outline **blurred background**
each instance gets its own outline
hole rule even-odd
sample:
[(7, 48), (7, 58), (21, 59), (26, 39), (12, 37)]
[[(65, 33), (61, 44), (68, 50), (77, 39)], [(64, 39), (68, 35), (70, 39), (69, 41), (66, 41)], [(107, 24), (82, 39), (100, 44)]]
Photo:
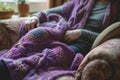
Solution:
[[(13, 15), (11, 16), (15, 15), (14, 16), (16, 15), (21, 17), (25, 17), (35, 13), (39, 11), (48, 9), (53, 7), (58, 6), (62, 4), (68, 0), (0, 0), (0, 16), (3, 15)], [(24, 6), (27, 8), (22, 7)], [(12, 17), (7, 17), (10, 18)], [(1, 16), (0, 18), (1, 20)], [(23, 9), (20, 9), (21, 8)]]

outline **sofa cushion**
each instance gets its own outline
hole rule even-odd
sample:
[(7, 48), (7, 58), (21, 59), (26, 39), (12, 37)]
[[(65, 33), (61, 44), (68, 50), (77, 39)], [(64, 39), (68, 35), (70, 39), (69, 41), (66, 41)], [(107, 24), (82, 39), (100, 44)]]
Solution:
[(18, 35), (19, 29), (20, 24), (25, 20), (28, 18), (25, 17), (23, 18), (10, 19), (2, 20), (0, 22), (0, 50), (4, 49), (8, 49), (9, 48), (18, 41), (19, 37)]
[(17, 36), (17, 33), (8, 27), (9, 26), (5, 23), (0, 22), (0, 50), (5, 49), (7, 49), (11, 47), (13, 43), (13, 36), (15, 40)]
[(120, 22), (117, 22), (111, 25), (102, 32), (100, 34), (96, 39), (93, 44), (92, 47), (92, 49), (96, 47), (106, 41), (113, 38), (120, 37)]

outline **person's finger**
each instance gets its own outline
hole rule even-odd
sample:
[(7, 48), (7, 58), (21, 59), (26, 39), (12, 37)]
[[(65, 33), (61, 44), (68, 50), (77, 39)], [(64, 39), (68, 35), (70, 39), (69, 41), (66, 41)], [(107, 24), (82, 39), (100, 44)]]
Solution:
[(65, 33), (64, 38), (64, 39), (70, 34)]
[(28, 31), (34, 27), (34, 21), (33, 23), (32, 19), (27, 19), (29, 20), (25, 21), (26, 26), (25, 26), (27, 31)]
[(37, 26), (37, 21), (34, 19), (31, 20), (31, 26), (30, 24), (32, 30), (34, 28)]
[(69, 40), (69, 36), (68, 36), (64, 38), (66, 42), (67, 41)]
[(67, 40), (69, 35), (68, 31), (67, 31), (64, 36), (64, 40), (66, 41)]
[(26, 22), (25, 20), (24, 25), (25, 23), (25, 29), (27, 32), (30, 25), (27, 20)]
[(70, 42), (71, 40), (71, 35), (69, 33), (64, 39), (66, 40), (64, 41)]
[(64, 37), (65, 41), (68, 41), (66, 42), (70, 41), (72, 33), (72, 31), (67, 31)]
[(29, 21), (26, 25), (26, 29), (29, 31), (31, 28), (31, 22)]
[(68, 43), (72, 41), (73, 40), (71, 34), (67, 39), (67, 41)]
[(71, 33), (71, 31), (68, 31), (66, 32), (64, 37), (66, 37), (70, 35)]
[(70, 42), (74, 40), (73, 36), (74, 38), (73, 33), (75, 31), (71, 30), (73, 31), (67, 31), (67, 32), (64, 39), (66, 40), (64, 41)]

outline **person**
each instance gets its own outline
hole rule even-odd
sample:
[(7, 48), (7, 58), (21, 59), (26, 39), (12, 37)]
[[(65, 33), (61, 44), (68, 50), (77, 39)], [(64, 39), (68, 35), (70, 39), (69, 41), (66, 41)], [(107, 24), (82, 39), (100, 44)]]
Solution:
[[(61, 6), (43, 11), (38, 12), (38, 13), (33, 15), (22, 24), (20, 28), (20, 39), (8, 52), (4, 54), (0, 57), (2, 66), (4, 66), (0, 69), (7, 68), (3, 70), (8, 70), (7, 75), (13, 80), (26, 80), (31, 79), (30, 77), (32, 76), (32, 79), (37, 79), (42, 73), (37, 74), (38, 75), (37, 77), (32, 74), (36, 74), (35, 72), (40, 72), (41, 70), (42, 69), (52, 67), (62, 68), (64, 70), (68, 69), (67, 70), (71, 69), (72, 70), (76, 70), (80, 62), (83, 58), (90, 50), (90, 48), (95, 39), (99, 34), (101, 32), (107, 27), (113, 23), (114, 23), (120, 20), (119, 9), (120, 5), (120, 1), (118, 0), (71, 0)], [(1, 76), (2, 80), (6, 80), (4, 76)], [(75, 62), (74, 60), (77, 54), (78, 52), (78, 55)], [(44, 78), (46, 77), (44, 73)], [(39, 77), (42, 80), (44, 80), (43, 79)], [(74, 62), (74, 64), (71, 63)], [(79, 63), (78, 61), (79, 58)]]

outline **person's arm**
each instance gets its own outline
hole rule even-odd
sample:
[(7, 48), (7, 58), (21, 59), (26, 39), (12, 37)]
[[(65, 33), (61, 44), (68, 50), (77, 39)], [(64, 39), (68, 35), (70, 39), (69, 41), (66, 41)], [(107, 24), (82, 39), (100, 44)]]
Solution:
[(49, 13), (54, 13), (61, 14), (62, 10), (63, 7), (61, 6), (60, 6), (46, 10), (38, 12), (32, 15), (31, 14), (31, 18), (30, 16), (24, 23), (26, 32), (27, 31), (29, 31), (29, 30), (34, 28), (41, 23), (46, 21), (47, 19), (47, 15), (51, 14)]
[(99, 33), (94, 32), (82, 29), (81, 29), (80, 33), (80, 37), (78, 38), (91, 42), (89, 43), (93, 43), (96, 38), (99, 34)]
[(46, 15), (50, 14), (51, 13), (63, 14), (62, 13), (63, 6), (59, 6), (57, 7), (51, 8), (47, 10), (42, 11), (47, 14)]
[(75, 40), (80, 39), (87, 41), (90, 41), (88, 42), (93, 43), (96, 38), (99, 34), (99, 33), (94, 32), (82, 29), (76, 29), (74, 30), (70, 30), (66, 32), (64, 38), (66, 42), (70, 42)]
[[(45, 10), (41, 11), (47, 15), (52, 14), (50, 13), (62, 14), (62, 12), (63, 6), (60, 6), (56, 7)], [(36, 13), (31, 16), (37, 16), (39, 18), (40, 17), (39, 12)]]

